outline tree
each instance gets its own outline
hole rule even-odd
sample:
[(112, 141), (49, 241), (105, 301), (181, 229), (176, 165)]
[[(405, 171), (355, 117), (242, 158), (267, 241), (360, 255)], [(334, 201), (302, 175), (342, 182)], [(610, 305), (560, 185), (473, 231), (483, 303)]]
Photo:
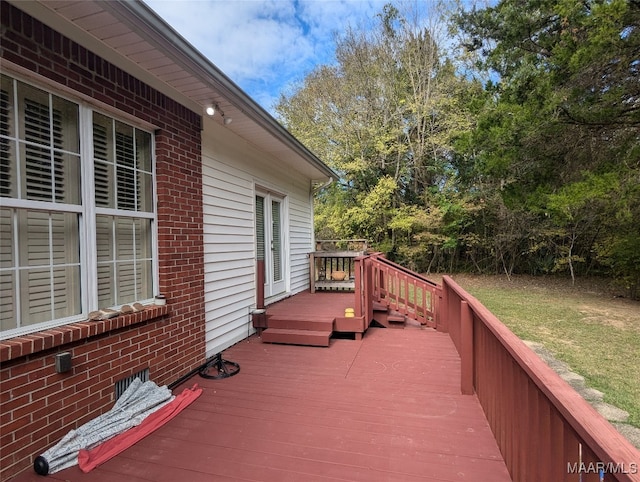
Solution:
[[(633, 243), (628, 233), (638, 234), (637, 190), (630, 188), (640, 177), (640, 2), (620, 0), (585, 1), (563, 0), (502, 0), (492, 7), (459, 11), (453, 18), (467, 50), (478, 53), (476, 66), (493, 79), (484, 86), (489, 95), (485, 103), (477, 108), (476, 129), (459, 137), (457, 157), (462, 180), (467, 188), (483, 192), (485, 200), (497, 192), (508, 210), (528, 218), (528, 230), (521, 233), (522, 239), (529, 239), (529, 247), (522, 257), (524, 262), (516, 270), (534, 266), (552, 270), (568, 269), (571, 276), (590, 270), (605, 272), (615, 264), (620, 270), (618, 277), (637, 280), (640, 273), (637, 263), (620, 263)], [(613, 196), (612, 192), (627, 194)]]
[(341, 174), (338, 183), (329, 188), (331, 194), (317, 197), (316, 231), (337, 236), (365, 236), (390, 255), (399, 257), (418, 266), (424, 264), (419, 250), (406, 249), (422, 231), (437, 228), (425, 221), (437, 208), (438, 194), (454, 174), (450, 164), (453, 135), (468, 128), (469, 120), (461, 101), (468, 82), (456, 75), (453, 65), (445, 60), (440, 51), (437, 21), (429, 27), (420, 27), (414, 17), (402, 15), (396, 7), (387, 4), (378, 17), (376, 28), (370, 32), (348, 30), (336, 43), (336, 65), (320, 67), (308, 76), (298, 90), (289, 96), (282, 96), (276, 108), (282, 123)]

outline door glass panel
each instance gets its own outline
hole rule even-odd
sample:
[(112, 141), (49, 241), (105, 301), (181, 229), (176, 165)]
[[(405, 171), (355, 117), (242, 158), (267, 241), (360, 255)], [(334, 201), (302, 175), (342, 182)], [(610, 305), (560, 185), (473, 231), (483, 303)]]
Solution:
[(274, 281), (280, 281), (283, 279), (282, 274), (282, 252), (281, 219), (281, 203), (277, 201), (272, 201), (272, 227), (273, 231), (272, 238), (273, 266)]
[(264, 198), (260, 196), (256, 196), (256, 229), (257, 251), (257, 260), (265, 260), (265, 240), (264, 217)]

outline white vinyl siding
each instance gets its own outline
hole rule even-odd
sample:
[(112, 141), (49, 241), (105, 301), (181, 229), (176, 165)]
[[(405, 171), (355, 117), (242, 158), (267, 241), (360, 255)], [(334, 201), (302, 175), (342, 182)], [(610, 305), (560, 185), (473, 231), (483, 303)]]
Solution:
[[(0, 299), (0, 338), (7, 338), (85, 318), (89, 311), (152, 298), (153, 288), (153, 177), (151, 169), (151, 135), (93, 111), (87, 107), (2, 74), (0, 93)], [(101, 270), (91, 264), (104, 256), (106, 239), (104, 229), (106, 223), (111, 223), (112, 257), (104, 264), (112, 268), (95, 279), (92, 275)], [(90, 156), (91, 150), (104, 155), (95, 171)], [(103, 230), (99, 233), (90, 229), (96, 225)], [(109, 291), (103, 287), (107, 282), (113, 285)], [(96, 297), (98, 291), (109, 294)], [(91, 118), (97, 122), (92, 130)], [(115, 133), (110, 136), (105, 126)], [(115, 175), (109, 175), (110, 166)]]
[(254, 197), (251, 183), (232, 168), (219, 169), (225, 166), (216, 166), (214, 162), (206, 161), (203, 167), (205, 294), (207, 356), (212, 355), (241, 339), (247, 336), (249, 308), (254, 302), (254, 283), (255, 263), (253, 205)]
[[(309, 179), (279, 164), (276, 159), (266, 157), (256, 149), (235, 137), (224, 126), (212, 131), (205, 130), (203, 141), (204, 250), (205, 268), (206, 356), (212, 356), (253, 333), (250, 313), (256, 306), (256, 262), (260, 250), (256, 236), (256, 194), (265, 190), (276, 193), (281, 200), (283, 235), (281, 241), (285, 247), (281, 276), (287, 280), (286, 291), (279, 296), (287, 296), (309, 288), (308, 267), (308, 254), (311, 250), (313, 226)], [(267, 298), (267, 304), (276, 300)], [(264, 209), (272, 209), (265, 204)]]
[(291, 292), (296, 293), (309, 288), (309, 252), (313, 250), (313, 208), (309, 198), (309, 193), (300, 193), (300, 195), (290, 197), (289, 208), (289, 224), (291, 277), (290, 281), (291, 285)]

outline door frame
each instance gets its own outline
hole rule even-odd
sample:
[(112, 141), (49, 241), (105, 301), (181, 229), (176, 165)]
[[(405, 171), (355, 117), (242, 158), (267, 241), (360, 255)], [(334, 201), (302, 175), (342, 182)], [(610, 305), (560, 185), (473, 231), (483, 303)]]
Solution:
[[(274, 190), (263, 187), (255, 184), (254, 195), (255, 237), (256, 240), (255, 245), (256, 260), (258, 260), (258, 235), (257, 226), (258, 218), (256, 206), (256, 198), (260, 197), (264, 199), (263, 213), (264, 230), (264, 296), (265, 300), (277, 297), (287, 292), (289, 288), (289, 258), (288, 254), (289, 250), (288, 229), (288, 209), (287, 196)], [(274, 280), (274, 256), (271, 248), (273, 241), (273, 229), (272, 206), (275, 201), (280, 204), (280, 240), (281, 280)]]

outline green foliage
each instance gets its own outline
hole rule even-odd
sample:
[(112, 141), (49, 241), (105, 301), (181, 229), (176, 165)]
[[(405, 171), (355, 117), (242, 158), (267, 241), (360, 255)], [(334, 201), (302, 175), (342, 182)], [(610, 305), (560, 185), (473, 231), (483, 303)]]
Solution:
[(474, 246), (485, 248), (491, 244), (476, 241), (488, 236), (494, 239), (493, 248), (505, 271), (512, 265), (515, 272), (568, 271), (573, 275), (590, 272), (607, 273), (628, 281), (627, 286), (636, 286), (640, 268), (631, 254), (640, 219), (634, 206), (639, 198), (628, 188), (631, 178), (638, 182), (640, 170), (640, 3), (621, 0), (576, 2), (572, 0), (502, 0), (492, 7), (468, 11), (460, 10), (451, 18), (468, 51), (477, 53), (476, 67), (489, 73), (494, 81), (485, 85), (491, 95), (485, 103), (475, 109), (477, 122), (474, 129), (460, 137), (456, 144), (462, 181), (466, 187), (479, 193), (481, 199), (494, 199), (493, 208), (486, 204), (483, 221), (472, 227), (478, 235)]
[[(473, 270), (482, 273), (569, 273), (573, 278), (585, 274), (610, 274), (637, 296), (640, 284), (639, 244), (640, 206), (640, 2), (619, 0), (502, 0), (487, 8), (432, 12), (428, 26), (414, 21), (416, 11), (401, 11), (401, 5), (385, 5), (371, 31), (349, 30), (337, 38), (335, 65), (318, 67), (290, 96), (282, 96), (276, 108), (283, 124), (340, 174), (340, 178), (316, 197), (316, 233), (318, 237), (366, 238), (389, 257), (420, 271)], [(444, 23), (445, 18), (457, 45), (442, 35)]]

